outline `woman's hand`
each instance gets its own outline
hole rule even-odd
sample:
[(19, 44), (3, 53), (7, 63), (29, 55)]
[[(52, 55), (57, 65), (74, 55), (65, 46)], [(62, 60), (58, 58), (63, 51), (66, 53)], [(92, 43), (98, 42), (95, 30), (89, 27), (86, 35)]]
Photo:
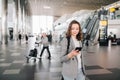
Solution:
[(68, 54), (68, 58), (71, 58), (78, 55), (79, 53), (79, 51), (77, 50), (73, 50)]

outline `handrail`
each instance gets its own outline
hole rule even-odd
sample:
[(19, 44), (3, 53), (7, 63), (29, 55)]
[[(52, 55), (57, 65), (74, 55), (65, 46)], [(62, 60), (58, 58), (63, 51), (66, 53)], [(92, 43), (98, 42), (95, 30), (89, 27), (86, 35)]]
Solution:
[(91, 36), (91, 40), (94, 40), (96, 35), (99, 28), (99, 21), (98, 18), (95, 24), (94, 29), (92, 31)]

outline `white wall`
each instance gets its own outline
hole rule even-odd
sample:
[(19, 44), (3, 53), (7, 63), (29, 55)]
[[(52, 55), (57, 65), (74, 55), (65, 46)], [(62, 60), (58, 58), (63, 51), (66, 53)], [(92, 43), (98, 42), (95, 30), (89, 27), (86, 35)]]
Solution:
[(120, 20), (108, 20), (108, 35), (109, 35), (111, 31), (113, 34), (116, 34), (116, 37), (119, 38), (120, 38)]

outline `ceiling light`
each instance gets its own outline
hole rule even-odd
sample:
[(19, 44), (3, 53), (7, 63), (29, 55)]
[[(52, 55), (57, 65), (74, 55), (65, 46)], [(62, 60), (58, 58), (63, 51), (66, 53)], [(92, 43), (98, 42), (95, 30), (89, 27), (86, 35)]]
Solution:
[(67, 4), (67, 2), (65, 0), (63, 4)]
[(43, 8), (46, 9), (50, 9), (52, 7), (48, 6), (44, 6)]

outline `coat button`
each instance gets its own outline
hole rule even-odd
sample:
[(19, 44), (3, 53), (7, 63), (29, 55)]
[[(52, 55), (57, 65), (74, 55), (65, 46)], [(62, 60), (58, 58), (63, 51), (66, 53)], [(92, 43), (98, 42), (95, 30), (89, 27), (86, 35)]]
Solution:
[(74, 60), (74, 58), (71, 59)]

